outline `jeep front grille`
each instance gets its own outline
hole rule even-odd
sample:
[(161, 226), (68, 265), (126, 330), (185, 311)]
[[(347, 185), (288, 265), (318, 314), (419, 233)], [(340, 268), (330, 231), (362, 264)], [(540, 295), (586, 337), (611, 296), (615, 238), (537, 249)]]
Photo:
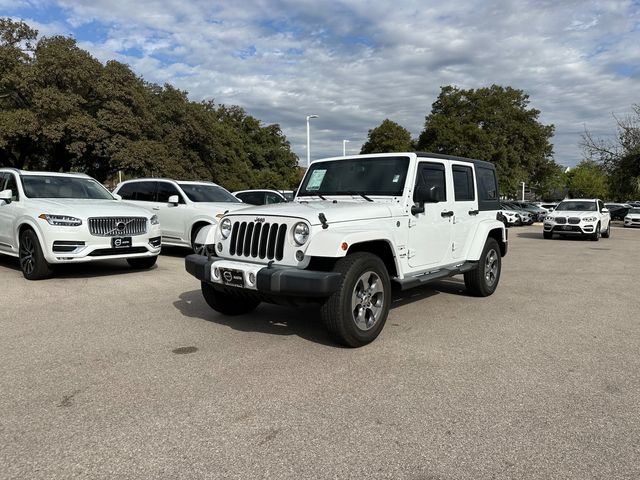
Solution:
[(132, 236), (145, 234), (147, 230), (147, 219), (144, 217), (96, 217), (88, 219), (89, 230), (92, 235), (97, 236), (118, 236), (125, 235)]
[(565, 224), (566, 222), (566, 217), (556, 217), (555, 220), (556, 223), (559, 224)]
[(233, 256), (241, 256), (280, 261), (283, 257), (287, 226), (286, 224), (254, 222), (234, 222), (232, 229), (229, 254)]

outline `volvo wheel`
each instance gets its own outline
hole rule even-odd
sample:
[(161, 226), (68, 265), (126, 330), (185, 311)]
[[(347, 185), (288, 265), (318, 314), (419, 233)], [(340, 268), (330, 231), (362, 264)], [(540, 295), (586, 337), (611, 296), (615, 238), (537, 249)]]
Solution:
[(20, 235), (19, 254), (19, 261), (21, 269), (25, 278), (31, 280), (37, 280), (47, 278), (51, 276), (53, 272), (52, 268), (45, 259), (37, 236), (33, 230), (29, 229), (24, 229)]

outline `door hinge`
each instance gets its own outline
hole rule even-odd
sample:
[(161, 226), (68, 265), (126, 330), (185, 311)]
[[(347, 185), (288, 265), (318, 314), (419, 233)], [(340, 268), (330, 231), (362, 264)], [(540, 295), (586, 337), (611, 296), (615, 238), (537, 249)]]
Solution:
[(416, 252), (416, 250), (414, 249), (409, 249), (407, 254), (407, 258), (411, 258), (415, 256)]
[(417, 225), (417, 222), (415, 218), (409, 218), (409, 225), (408, 223), (409, 228), (413, 227)]

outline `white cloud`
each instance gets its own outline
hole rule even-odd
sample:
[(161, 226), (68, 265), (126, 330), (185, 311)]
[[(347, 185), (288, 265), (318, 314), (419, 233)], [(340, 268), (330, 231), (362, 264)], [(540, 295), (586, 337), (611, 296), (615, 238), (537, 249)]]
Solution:
[(149, 81), (169, 82), (189, 91), (193, 99), (212, 98), (219, 103), (238, 104), (266, 123), (279, 123), (301, 159), (306, 159), (305, 115), (315, 113), (321, 117), (312, 122), (312, 150), (314, 157), (341, 154), (342, 139), (349, 139), (348, 149), (353, 154), (366, 139), (367, 131), (388, 117), (406, 127), (417, 137), (441, 85), (454, 84), (464, 88), (480, 88), (494, 83), (521, 89), (530, 94), (532, 106), (542, 111), (542, 122), (556, 124), (555, 149), (557, 161), (571, 166), (580, 160), (579, 138), (585, 126), (596, 133), (609, 133), (613, 131), (612, 112), (623, 114), (640, 98), (639, 72), (632, 69), (640, 63), (640, 14), (637, 2), (622, 0), (583, 1), (527, 0), (462, 1), (434, 2), (403, 0), (395, 2), (354, 1), (326, 2), (292, 0), (196, 1), (164, 0), (61, 0), (70, 31), (94, 21), (108, 26), (106, 38), (81, 43), (102, 61), (113, 57), (127, 62)]

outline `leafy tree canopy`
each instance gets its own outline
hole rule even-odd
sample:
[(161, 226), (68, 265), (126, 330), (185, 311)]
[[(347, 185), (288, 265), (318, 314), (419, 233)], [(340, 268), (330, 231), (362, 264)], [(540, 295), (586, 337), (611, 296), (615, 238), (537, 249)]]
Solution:
[(615, 118), (617, 133), (613, 140), (604, 140), (595, 138), (587, 130), (583, 136), (583, 146), (586, 158), (597, 162), (604, 167), (609, 176), (609, 186), (611, 197), (621, 201), (640, 198), (640, 105), (633, 105), (633, 112), (630, 116), (621, 119)]
[(567, 177), (570, 198), (597, 198), (604, 199), (608, 198), (608, 179), (605, 169), (600, 165), (594, 161), (588, 160), (584, 160), (576, 167), (572, 169), (568, 172)]
[(155, 176), (214, 180), (231, 190), (255, 187), (290, 188), (296, 185), (300, 175), (296, 156), (278, 125), (264, 125), (239, 107), (190, 101), (186, 93), (168, 85), (152, 84), (135, 75), (127, 65), (114, 61), (103, 64), (78, 47), (74, 38), (59, 36), (38, 38), (37, 31), (20, 21), (0, 18), (0, 166), (57, 171), (83, 171), (102, 181), (114, 180), (119, 169), (127, 177)]
[(413, 143), (409, 131), (400, 125), (386, 118), (379, 126), (368, 131), (368, 140), (362, 145), (360, 153), (364, 154), (373, 153), (396, 152), (405, 152), (413, 150)]
[(540, 111), (529, 107), (529, 97), (522, 90), (493, 85), (487, 88), (463, 90), (453, 86), (443, 86), (437, 100), (433, 103), (431, 113), (426, 116), (424, 127), (418, 140), (418, 149), (433, 152), (474, 158), (489, 161), (495, 164), (500, 178), (502, 193), (511, 196), (516, 195), (521, 181), (538, 188), (557, 170), (557, 165), (552, 158), (553, 148), (550, 140), (554, 132), (554, 126), (541, 124), (538, 119)]

